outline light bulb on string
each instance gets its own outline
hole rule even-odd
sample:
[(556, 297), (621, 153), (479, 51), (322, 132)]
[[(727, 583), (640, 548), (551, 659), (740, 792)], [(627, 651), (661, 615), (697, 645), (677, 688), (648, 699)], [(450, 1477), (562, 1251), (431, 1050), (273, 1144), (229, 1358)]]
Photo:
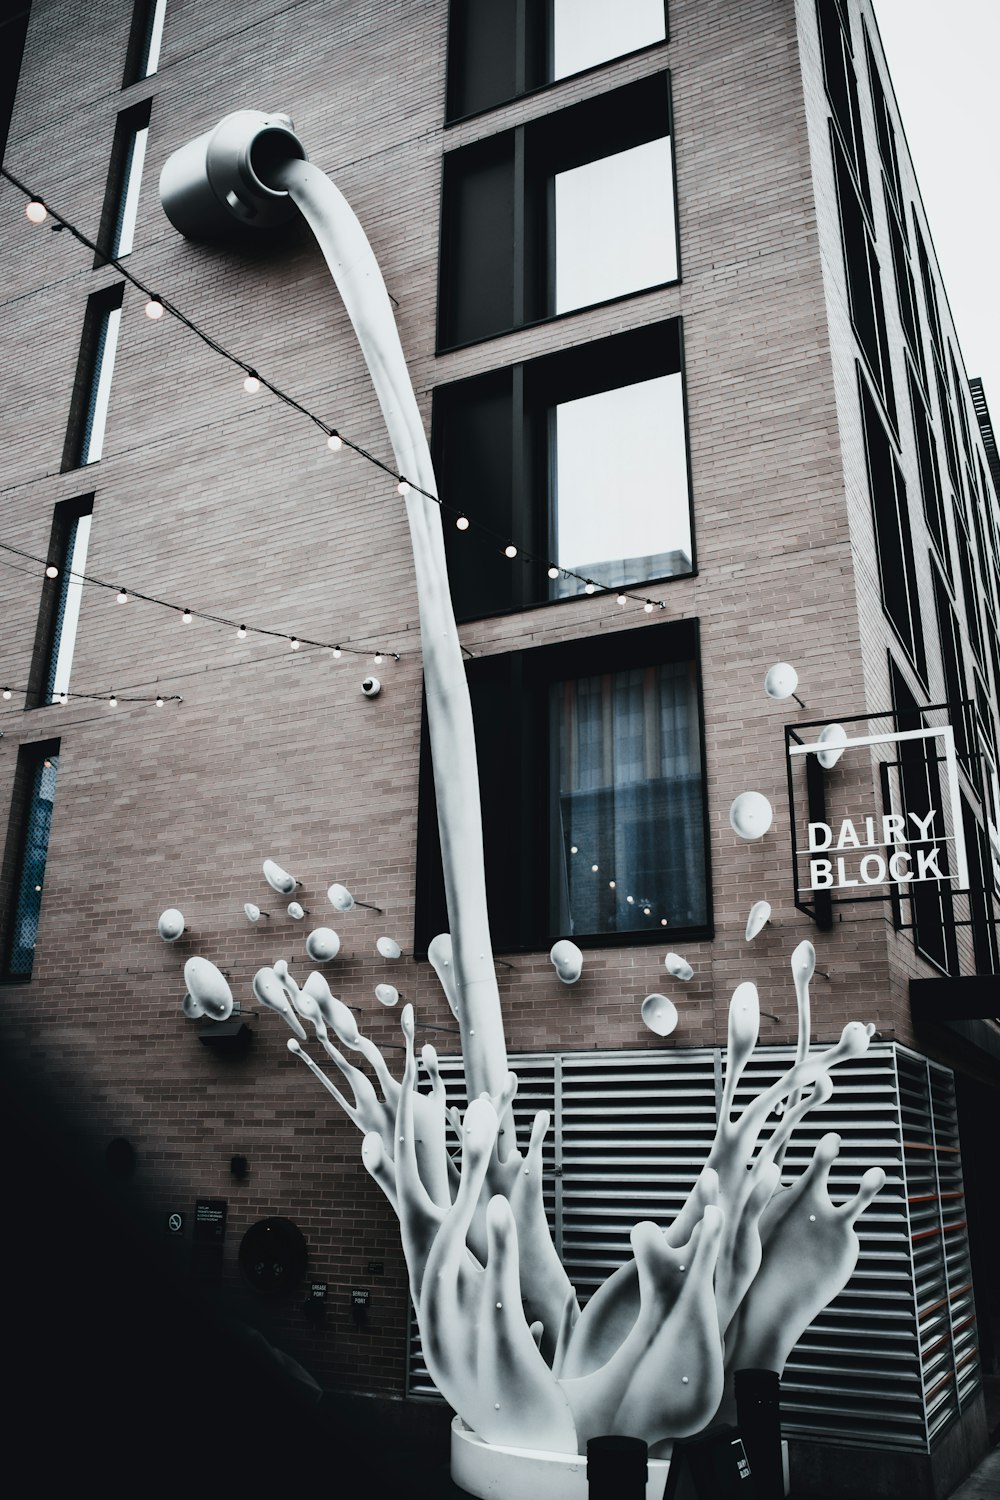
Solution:
[(612, 879), (609, 883), (609, 888), (613, 890), (616, 889), (616, 881)]
[(342, 656), (342, 651), (339, 645), (334, 647), (332, 652), (334, 659), (340, 660)]
[(116, 708), (118, 705), (118, 700), (116, 696), (112, 690), (111, 695), (109, 699), (109, 706), (112, 708)]
[(300, 648), (300, 643), (297, 637), (292, 636), (289, 641), (290, 649), (297, 652)]
[(123, 588), (118, 591), (116, 598), (116, 602), (121, 605), (127, 604), (129, 597), (127, 591)]
[(409, 493), (411, 487), (408, 481), (404, 478), (401, 477), (397, 485), (397, 492), (400, 496), (404, 496)]
[(247, 638), (247, 630), (245, 626), (241, 624), (238, 628), (236, 633), (238, 639), (243, 640)]
[(45, 570), (45, 576), (50, 579), (56, 579), (59, 575), (59, 570), (57, 566), (53, 564), (49, 564)]
[(589, 595), (596, 593), (596, 585), (590, 580), (588, 580), (585, 585), (584, 592)]
[(668, 920), (665, 918), (660, 918), (660, 925), (664, 926), (664, 927), (668, 925)]
[(505, 556), (509, 559), (514, 559), (517, 555), (517, 548), (512, 542), (505, 547)]
[(58, 700), (59, 704), (65, 706), (68, 702), (68, 693), (64, 691), (58, 694)]
[(12, 694), (10, 688), (5, 686), (2, 691), (2, 698), (5, 700), (11, 700)]
[(574, 844), (570, 848), (570, 853), (574, 855), (578, 853), (578, 846)]
[(384, 659), (382, 653), (376, 653), (373, 658), (373, 664), (377, 666), (382, 665)]
[(628, 904), (635, 904), (635, 899), (633, 895), (627, 895), (626, 900)]
[(47, 210), (44, 204), (41, 200), (33, 199), (26, 205), (25, 214), (29, 222), (37, 226), (45, 222), (47, 215)]
[(460, 531), (464, 531), (468, 529), (470, 524), (469, 519), (464, 515), (459, 515), (456, 520), (456, 526)]
[(184, 624), (190, 624), (193, 618), (192, 613), (189, 609), (185, 608), (182, 613), (181, 619)]
[(627, 598), (623, 593), (619, 593), (617, 597), (617, 601), (618, 605), (624, 608), (627, 603)]
[(163, 317), (165, 310), (163, 303), (159, 297), (154, 295), (150, 297), (144, 308), (145, 316), (152, 321), (158, 321)]
[(547, 571), (547, 576), (552, 580), (558, 579), (560, 575), (560, 571), (558, 567), (552, 564)]
[(243, 382), (243, 388), (246, 393), (251, 394), (255, 394), (260, 390), (261, 384), (260, 380), (255, 371), (249, 370)]
[(327, 447), (332, 452), (337, 452), (341, 450), (343, 446), (343, 440), (335, 430), (327, 437)]
[(599, 870), (599, 865), (595, 863), (591, 865), (592, 872), (597, 873)]
[(653, 602), (647, 599), (644, 604), (644, 612), (649, 613), (653, 613)]
[(158, 694), (155, 700), (155, 706), (161, 709), (164, 705), (164, 700), (162, 696)]

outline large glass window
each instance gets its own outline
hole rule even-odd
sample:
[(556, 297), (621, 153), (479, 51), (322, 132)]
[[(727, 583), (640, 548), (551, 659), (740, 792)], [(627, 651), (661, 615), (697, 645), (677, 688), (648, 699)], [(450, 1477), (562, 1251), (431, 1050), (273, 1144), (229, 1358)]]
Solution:
[(445, 159), (438, 339), (442, 348), (469, 343), (540, 319), (616, 298), (677, 279), (678, 263), (668, 76), (660, 74), (448, 154)]
[(897, 297), (902, 326), (909, 350), (919, 373), (922, 384), (926, 390), (926, 369), (917, 308), (916, 291), (903, 234), (887, 192), (884, 194)]
[(123, 87), (155, 74), (158, 70), (166, 8), (166, 0), (135, 0), (134, 8), (123, 82)]
[(848, 17), (839, 0), (816, 0), (825, 83), (835, 123), (865, 204), (870, 212), (871, 199)]
[(665, 0), (617, 0), (613, 5), (604, 0), (451, 0), (448, 69), (448, 118), (454, 119), (482, 111), (513, 97), (665, 40), (667, 33)]
[(15, 776), (14, 808), (9, 827), (7, 854), (4, 861), (4, 875), (11, 871), (7, 902), (7, 919), (3, 950), (5, 977), (28, 980), (31, 975), (39, 923), (58, 765), (58, 741), (46, 744), (22, 747)]
[(549, 805), (554, 822), (552, 841), (557, 857), (553, 889), (555, 929), (568, 935), (701, 927), (707, 919), (700, 733), (694, 663), (679, 662), (556, 681), (550, 689), (552, 780)]
[[(445, 534), (454, 605), (459, 618), (473, 618), (565, 598), (598, 588), (615, 588), (688, 574), (694, 568), (679, 324), (671, 322), (644, 327), (437, 390), (434, 403), (434, 450), (442, 501), (480, 525), (461, 530), (447, 524)], [(503, 553), (507, 541), (519, 548), (514, 560)]]
[(133, 248), (143, 169), (149, 131), (151, 104), (148, 100), (121, 113), (117, 121), (100, 228), (96, 239), (99, 247), (94, 264), (103, 264), (109, 256), (120, 257), (130, 254)]
[(884, 611), (895, 629), (922, 681), (926, 682), (926, 662), (905, 484), (892, 446), (860, 368), (858, 373), (872, 509), (879, 565), (880, 585)]
[(841, 145), (835, 132), (831, 132), (839, 201), (843, 244), (851, 317), (859, 343), (865, 354), (893, 425), (896, 425), (896, 409), (879, 265), (870, 231)]
[[(499, 950), (547, 947), (559, 935), (585, 942), (661, 942), (666, 935), (707, 935), (711, 925), (696, 624), (687, 620), (471, 661), (467, 665), (477, 735), (491, 929)], [(416, 947), (422, 951), (435, 932), (447, 930), (430, 764), (426, 746), (421, 770)]]
[(124, 284), (91, 295), (88, 301), (63, 463), (63, 469), (85, 466), (99, 460), (103, 452), (121, 315)]
[(56, 702), (68, 692), (78, 624), (92, 517), (93, 495), (60, 503), (56, 506), (48, 554), (48, 564), (57, 570), (56, 576), (44, 578), (28, 698), (28, 707), (44, 706)]
[(923, 395), (912, 373), (908, 370), (908, 380), (924, 512), (928, 527), (949, 578), (951, 578), (951, 562), (946, 525), (944, 504), (935, 438)]

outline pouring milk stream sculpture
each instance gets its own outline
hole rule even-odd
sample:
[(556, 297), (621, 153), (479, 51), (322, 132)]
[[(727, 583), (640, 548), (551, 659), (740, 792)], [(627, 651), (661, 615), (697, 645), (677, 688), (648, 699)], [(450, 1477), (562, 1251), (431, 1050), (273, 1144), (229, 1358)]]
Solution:
[[(758, 1040), (759, 1012), (756, 987), (743, 982), (731, 1000), (725, 1091), (715, 1143), (688, 1200), (668, 1230), (643, 1222), (632, 1230), (633, 1259), (609, 1278), (582, 1311), (550, 1238), (542, 1198), (542, 1146), (550, 1117), (537, 1114), (524, 1153), (514, 1145), (511, 1105), (518, 1084), (508, 1065), (487, 913), (476, 753), (470, 702), (449, 590), (439, 508), (430, 455), (382, 277), (364, 231), (335, 185), (308, 161), (287, 117), (242, 110), (170, 157), (160, 182), (165, 211), (179, 230), (195, 239), (224, 238), (301, 212), (314, 232), (360, 342), (387, 426), (399, 472), (411, 482), (405, 503), (412, 541), (450, 935), (435, 938), (428, 954), (459, 1023), (470, 1104), (463, 1115), (448, 1106), (433, 1047), (421, 1049), (432, 1093), (418, 1094), (412, 1006), (401, 1012), (407, 1059), (401, 1080), (393, 1079), (376, 1045), (362, 1035), (350, 1010), (312, 979), (300, 990), (284, 962), (259, 972), (253, 986), (258, 999), (284, 1016), (299, 1039), (288, 1043), (364, 1134), (362, 1160), (397, 1212), (426, 1363), (439, 1389), (470, 1429), (496, 1448), (582, 1454), (590, 1436), (621, 1433), (659, 1444), (702, 1430), (731, 1399), (731, 1371), (750, 1365), (780, 1369), (811, 1319), (846, 1285), (859, 1253), (854, 1221), (882, 1185), (881, 1169), (867, 1171), (854, 1198), (835, 1207), (825, 1187), (840, 1140), (823, 1136), (808, 1169), (788, 1188), (781, 1185), (781, 1160), (795, 1124), (832, 1093), (831, 1067), (866, 1050), (872, 1029), (851, 1022), (836, 1045), (819, 1055), (808, 1052), (808, 983), (814, 959), (810, 943), (801, 944), (792, 958), (801, 1034), (795, 1065), (732, 1119), (736, 1088)], [(313, 1026), (320, 1047), (354, 1093), (349, 1099), (304, 1050), (300, 1018)], [(382, 1094), (330, 1038), (371, 1064)], [(449, 1122), (462, 1144), (458, 1168), (446, 1148)], [(762, 1145), (759, 1135), (771, 1115), (773, 1128)]]

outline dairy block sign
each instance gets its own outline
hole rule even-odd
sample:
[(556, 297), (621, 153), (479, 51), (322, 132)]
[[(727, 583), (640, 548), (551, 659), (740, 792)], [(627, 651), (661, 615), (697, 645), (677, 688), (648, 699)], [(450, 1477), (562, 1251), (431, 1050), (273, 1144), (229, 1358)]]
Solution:
[[(812, 725), (786, 731), (791, 795), (796, 765), (806, 775), (806, 818), (796, 817), (792, 795), (797, 902), (822, 900), (877, 900), (927, 882), (950, 882), (958, 889), (968, 889), (968, 872), (954, 735), (951, 725), (851, 735), (838, 723), (834, 739), (828, 727), (818, 738), (799, 739)], [(876, 808), (867, 792), (869, 772), (873, 778), (872, 793), (881, 780), (882, 807)]]

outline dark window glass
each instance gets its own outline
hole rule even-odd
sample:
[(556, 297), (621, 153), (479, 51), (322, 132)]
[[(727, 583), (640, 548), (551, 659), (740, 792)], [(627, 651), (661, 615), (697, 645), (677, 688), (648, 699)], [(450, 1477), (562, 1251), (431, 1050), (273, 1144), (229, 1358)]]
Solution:
[(955, 405), (958, 411), (960, 427), (962, 435), (966, 464), (971, 472), (973, 465), (973, 453), (964, 392), (964, 382), (960, 376), (952, 347), (949, 342), (948, 348), (949, 362)]
[(9, 826), (7, 852), (4, 862), (7, 919), (3, 947), (5, 976), (10, 978), (29, 979), (32, 971), (41, 907), (52, 813), (58, 767), (58, 742), (21, 747), (15, 778), (14, 804)]
[(977, 659), (985, 666), (984, 645), (979, 610), (979, 592), (976, 580), (969, 537), (963, 520), (956, 507), (954, 515), (956, 543), (968, 635)]
[(902, 196), (894, 127), (886, 96), (866, 28), (862, 26), (865, 33), (865, 46), (879, 152), (897, 214), (902, 213)]
[(908, 370), (908, 378), (924, 513), (929, 529), (950, 580), (951, 576), (951, 564), (946, 525), (944, 503), (935, 440), (924, 398), (912, 374)]
[(19, 78), (30, 12), (30, 0), (22, 0), (22, 4), (16, 7), (16, 13), (0, 24), (0, 97), (0, 164), (4, 158), (8, 132)]
[(448, 119), (455, 119), (482, 111), (513, 97), (665, 40), (667, 33), (665, 0), (619, 0), (612, 6), (604, 0), (451, 0), (449, 22), (448, 84)]
[(98, 265), (105, 263), (109, 256), (119, 258), (132, 252), (144, 162), (149, 130), (151, 104), (148, 100), (118, 115), (100, 228), (97, 237), (99, 249), (94, 261)]
[(962, 489), (959, 473), (959, 463), (955, 427), (946, 378), (940, 368), (935, 368), (935, 379), (941, 416), (948, 470), (956, 495), (961, 497)]
[(468, 343), (538, 320), (675, 280), (678, 272), (668, 78), (663, 73), (451, 153), (445, 157), (438, 337), (442, 348)]
[(969, 912), (971, 923), (975, 969), (977, 975), (985, 976), (1000, 973), (1000, 963), (991, 893), (992, 884), (989, 855), (986, 834), (963, 795), (962, 806), (967, 859), (969, 868)]
[(832, 141), (841, 217), (842, 236), (851, 315), (857, 338), (865, 354), (894, 426), (896, 422), (896, 410), (879, 266), (871, 236), (841, 145), (834, 133)]
[[(573, 595), (691, 573), (693, 558), (679, 324), (671, 321), (600, 340), (435, 391), (433, 452), (444, 504), (480, 523), (464, 532), (448, 524), (445, 531), (452, 595), (458, 617), (465, 619), (527, 607)], [(508, 540), (520, 550), (512, 561), (503, 552)]]
[(63, 469), (70, 469), (99, 461), (103, 451), (122, 306), (124, 288), (122, 284), (94, 294), (88, 300), (64, 453)]
[(827, 92), (832, 106), (833, 116), (863, 198), (870, 212), (871, 200), (850, 34), (847, 18), (837, 0), (817, 0), (817, 8), (824, 74)]
[[(987, 540), (987, 523), (985, 518), (982, 495), (973, 492), (971, 498), (971, 507), (980, 575), (983, 584), (984, 598), (987, 608), (995, 617), (997, 612), (996, 583)], [(981, 460), (978, 465), (981, 484), (986, 485)], [(985, 495), (988, 501), (989, 491), (985, 490)]]
[(925, 307), (932, 344), (939, 364), (943, 365), (943, 344), (936, 286), (926, 246), (915, 218), (914, 221), (914, 232), (917, 249), (918, 263), (923, 287)]
[[(906, 890), (906, 896), (898, 898), (897, 910), (909, 907), (915, 946), (927, 958), (946, 974), (958, 973), (958, 956), (955, 935), (953, 900), (950, 881), (913, 882)], [(922, 818), (943, 807), (937, 751), (933, 740), (901, 741), (898, 747), (901, 798), (904, 808)], [(916, 730), (928, 727), (901, 673), (890, 658), (890, 673), (893, 703), (899, 731)], [(948, 870), (947, 851), (940, 856), (940, 869)], [(909, 850), (915, 858), (921, 846), (915, 845)]]
[[(656, 942), (667, 936), (708, 932), (710, 920), (696, 625), (683, 622), (467, 662), (477, 736), (491, 928), (499, 950), (546, 947), (559, 935), (587, 942)], [(426, 741), (421, 780), (416, 948), (422, 952), (436, 932), (447, 930), (432, 784)]]
[(56, 577), (44, 577), (27, 702), (28, 707), (44, 706), (55, 702), (68, 691), (80, 609), (93, 506), (93, 495), (60, 503), (55, 507), (47, 563), (57, 570)]
[(135, 0), (123, 81), (123, 87), (144, 78), (154, 75), (158, 70), (166, 6), (166, 0)]
[(869, 483), (878, 556), (883, 607), (922, 681), (926, 681), (926, 665), (916, 576), (904, 481), (889, 438), (860, 370), (858, 374), (864, 429)]
[(967, 683), (962, 645), (956, 613), (948, 589), (940, 575), (934, 569), (934, 590), (946, 697), (950, 710), (950, 720), (954, 729), (957, 753), (964, 762), (968, 762), (972, 742)]
[(915, 286), (902, 233), (886, 193), (886, 205), (889, 236), (900, 317), (908, 347), (919, 372), (922, 383), (926, 389), (926, 368), (917, 307)]

